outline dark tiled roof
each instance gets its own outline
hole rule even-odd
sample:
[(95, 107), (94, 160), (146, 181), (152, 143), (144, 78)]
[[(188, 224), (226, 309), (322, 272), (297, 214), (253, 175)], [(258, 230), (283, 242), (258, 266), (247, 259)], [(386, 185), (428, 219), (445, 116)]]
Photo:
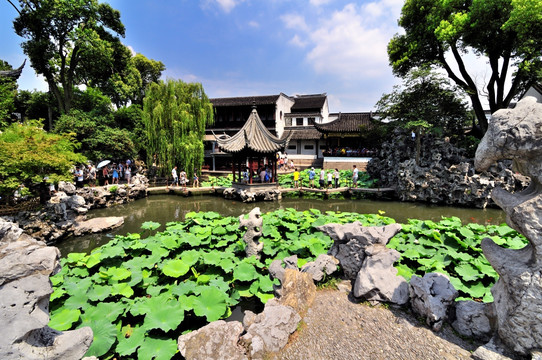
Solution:
[(309, 110), (316, 110), (320, 111), (325, 103), (327, 96), (326, 94), (316, 94), (314, 95), (299, 95), (294, 98), (295, 102), (291, 109), (291, 112), (303, 112)]
[(318, 130), (311, 126), (309, 127), (286, 127), (282, 139), (284, 139), (289, 136), (291, 130), (291, 140), (316, 140), (322, 138), (322, 134)]
[(337, 119), (333, 121), (326, 123), (321, 124), (315, 123), (314, 125), (316, 129), (323, 133), (336, 132), (343, 132), (347, 133), (360, 132), (364, 128), (366, 129), (372, 127), (371, 117), (371, 113), (339, 113)]
[(287, 145), (290, 139), (289, 135), (285, 139), (280, 139), (271, 134), (263, 124), (257, 113), (256, 109), (253, 109), (248, 119), (241, 130), (232, 136), (215, 136), (217, 142), (219, 146), (224, 152), (231, 153), (236, 153), (247, 149), (259, 153), (273, 153), (284, 149)]
[(214, 107), (227, 106), (239, 106), (264, 105), (275, 104), (279, 98), (280, 94), (278, 95), (256, 96), (242, 97), (220, 98), (215, 98), (210, 100)]

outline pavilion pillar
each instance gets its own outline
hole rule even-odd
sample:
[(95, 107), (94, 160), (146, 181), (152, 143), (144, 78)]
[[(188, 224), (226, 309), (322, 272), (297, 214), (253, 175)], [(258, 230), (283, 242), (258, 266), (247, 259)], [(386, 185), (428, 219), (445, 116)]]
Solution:
[(236, 157), (232, 156), (232, 166), (233, 182), (237, 181), (236, 180), (235, 171), (235, 158)]

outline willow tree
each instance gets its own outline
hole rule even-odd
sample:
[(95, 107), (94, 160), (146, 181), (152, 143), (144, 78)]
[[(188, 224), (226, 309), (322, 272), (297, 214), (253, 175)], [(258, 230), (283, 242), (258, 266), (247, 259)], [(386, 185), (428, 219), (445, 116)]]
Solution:
[(152, 163), (155, 153), (157, 158), (159, 175), (167, 175), (175, 165), (184, 170), (190, 175), (194, 174), (192, 170), (201, 168), (203, 163), (204, 151), (203, 139), (206, 126), (213, 123), (213, 108), (203, 89), (202, 85), (198, 83), (186, 83), (180, 80), (170, 80), (166, 82), (152, 83), (147, 92), (143, 104), (143, 116), (148, 143), (147, 148), (147, 163)]

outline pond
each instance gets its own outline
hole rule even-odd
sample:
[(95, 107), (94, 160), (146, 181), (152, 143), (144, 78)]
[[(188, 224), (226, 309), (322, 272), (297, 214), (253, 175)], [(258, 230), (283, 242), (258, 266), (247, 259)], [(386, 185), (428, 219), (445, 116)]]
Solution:
[(461, 219), (464, 224), (474, 222), (481, 224), (500, 224), (505, 222), (505, 213), (499, 209), (478, 209), (437, 206), (425, 204), (390, 201), (347, 199), (348, 200), (330, 199), (285, 198), (279, 201), (273, 202), (244, 203), (232, 200), (226, 200), (220, 197), (209, 195), (186, 197), (171, 195), (155, 195), (130, 203), (109, 208), (89, 211), (88, 218), (108, 216), (123, 216), (125, 221), (123, 226), (107, 233), (94, 234), (67, 239), (55, 245), (59, 248), (63, 257), (72, 252), (89, 252), (93, 249), (106, 243), (117, 234), (122, 235), (139, 232), (141, 224), (146, 221), (154, 221), (162, 224), (161, 230), (167, 222), (176, 221), (183, 221), (186, 214), (192, 211), (215, 211), (224, 216), (238, 216), (249, 212), (255, 207), (259, 207), (263, 213), (279, 209), (290, 208), (301, 211), (313, 208), (321, 211), (354, 212), (365, 214), (376, 213), (383, 210), (385, 216), (393, 218), (400, 223), (406, 223), (408, 219), (414, 219), (440, 221), (442, 217), (456, 216)]

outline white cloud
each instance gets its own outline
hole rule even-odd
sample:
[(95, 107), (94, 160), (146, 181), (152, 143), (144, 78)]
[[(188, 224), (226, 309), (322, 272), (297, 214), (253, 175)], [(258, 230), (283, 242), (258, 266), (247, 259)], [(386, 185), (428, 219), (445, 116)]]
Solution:
[(226, 13), (230, 13), (236, 6), (244, 0), (202, 0), (200, 5), (204, 8), (206, 8), (217, 5)]
[(261, 25), (257, 22), (253, 20), (251, 21), (249, 21), (248, 25), (253, 28), (259, 28), (260, 26)]
[(324, 5), (325, 5), (331, 2), (333, 0), (310, 0), (310, 4), (317, 7)]
[(318, 18), (314, 19), (309, 28), (304, 18), (295, 14), (288, 14), (281, 17), (286, 28), (296, 30), (295, 36), (289, 43), (294, 45), (305, 44), (307, 48), (306, 59), (317, 73), (335, 76), (344, 80), (357, 81), (368, 78), (374, 78), (389, 74), (389, 67), (387, 53), (387, 44), (394, 33), (398, 31), (397, 21), (402, 4), (402, 0), (381, 0), (359, 6), (353, 3), (346, 5), (343, 9), (322, 15)]
[(299, 36), (299, 35), (296, 34), (289, 42), (290, 44), (295, 46), (297, 47), (304, 48), (306, 45), (307, 47), (307, 42), (302, 40)]

